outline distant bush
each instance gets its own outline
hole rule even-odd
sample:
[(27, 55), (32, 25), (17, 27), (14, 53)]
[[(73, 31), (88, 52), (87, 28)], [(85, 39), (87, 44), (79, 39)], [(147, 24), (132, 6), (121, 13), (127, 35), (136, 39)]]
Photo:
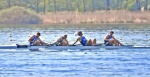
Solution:
[(134, 21), (132, 20), (127, 20), (126, 23), (134, 23)]
[(124, 21), (123, 20), (119, 20), (119, 21), (116, 22), (118, 23), (124, 23)]
[(1, 11), (0, 12), (0, 24), (37, 24), (42, 23), (42, 19), (33, 11), (29, 9), (27, 9), (23, 7), (20, 7), (16, 6), (8, 9), (5, 9)]

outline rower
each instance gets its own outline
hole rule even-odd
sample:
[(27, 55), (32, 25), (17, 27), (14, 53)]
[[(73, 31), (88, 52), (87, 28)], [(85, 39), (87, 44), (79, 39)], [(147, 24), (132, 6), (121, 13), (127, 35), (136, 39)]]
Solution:
[(30, 38), (28, 41), (30, 42), (30, 46), (38, 46), (46, 44), (40, 39), (41, 34), (39, 32), (35, 35), (34, 35), (31, 37)]
[(106, 36), (104, 40), (104, 44), (107, 46), (113, 46), (114, 43), (116, 45), (114, 46), (119, 46), (119, 45), (123, 46), (123, 44), (122, 44), (116, 39), (115, 38), (113, 35), (115, 33), (113, 31), (109, 31), (111, 32)]
[(61, 46), (68, 46), (69, 44), (67, 39), (67, 35), (64, 35), (59, 38), (57, 40), (54, 44), (54, 45)]
[(81, 31), (79, 31), (78, 34), (79, 37), (76, 39), (75, 43), (73, 43), (73, 45), (77, 43), (78, 41), (84, 46), (89, 46), (96, 45), (96, 39), (95, 39), (92, 41), (91, 39), (87, 40), (83, 35)]

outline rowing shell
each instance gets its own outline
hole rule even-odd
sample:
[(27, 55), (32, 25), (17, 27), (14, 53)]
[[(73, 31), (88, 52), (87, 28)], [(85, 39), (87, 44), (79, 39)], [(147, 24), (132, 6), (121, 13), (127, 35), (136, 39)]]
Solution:
[(77, 49), (82, 50), (97, 49), (103, 49), (101, 48), (108, 49), (140, 49), (138, 48), (143, 49), (150, 49), (150, 47), (135, 47), (131, 45), (121, 46), (35, 46), (21, 45), (17, 45), (9, 46), (11, 45), (6, 45), (4, 46), (0, 46), (0, 49), (38, 49), (42, 48), (47, 49), (62, 50), (66, 50), (70, 49), (73, 50)]

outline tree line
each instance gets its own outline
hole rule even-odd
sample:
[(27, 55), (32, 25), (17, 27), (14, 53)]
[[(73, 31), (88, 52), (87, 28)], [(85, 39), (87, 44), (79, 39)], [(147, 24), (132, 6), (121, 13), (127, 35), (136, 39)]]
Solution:
[(122, 10), (137, 11), (137, 10), (140, 11), (142, 9), (146, 11), (146, 10), (150, 10), (150, 0), (0, 0), (0, 10), (7, 9), (5, 8), (10, 8), (14, 6), (19, 6), (27, 8), (29, 8), (36, 11), (37, 13), (44, 12), (44, 13), (47, 12), (55, 12), (66, 11), (70, 12), (68, 11), (84, 12), (91, 12), (103, 10)]

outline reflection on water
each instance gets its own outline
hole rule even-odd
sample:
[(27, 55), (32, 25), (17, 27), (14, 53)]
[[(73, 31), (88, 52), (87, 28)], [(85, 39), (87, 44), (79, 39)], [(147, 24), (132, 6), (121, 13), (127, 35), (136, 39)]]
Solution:
[[(23, 50), (2, 50), (1, 48), (0, 53), (0, 77), (100, 77), (150, 77), (150, 64), (149, 62), (150, 58), (150, 54), (149, 49), (131, 49), (109, 50), (101, 49), (99, 50), (85, 50), (83, 51), (79, 50), (57, 51), (50, 50), (32, 51), (27, 50), (29, 49)], [(110, 30), (114, 30), (115, 34), (114, 36), (122, 42), (126, 44), (128, 44), (140, 46), (150, 46), (150, 26), (146, 25), (137, 26), (127, 25), (96, 25), (88, 26), (90, 25), (70, 26), (66, 26), (62, 25), (60, 26), (54, 25), (56, 26), (49, 26), (29, 25), (25, 27), (20, 27), (18, 28), (11, 26), (11, 28), (5, 27), (0, 28), (1, 41), (0, 44), (10, 45), (11, 44), (28, 44), (28, 41), (27, 41), (29, 37), (37, 32), (41, 32), (42, 33), (42, 37), (41, 38), (45, 41), (50, 43), (54, 41), (63, 34), (67, 34), (68, 35), (68, 39), (70, 43), (73, 43), (77, 37), (73, 34), (78, 31), (83, 31), (84, 35), (87, 39), (92, 39), (96, 38), (98, 43), (102, 43), (103, 39)]]

